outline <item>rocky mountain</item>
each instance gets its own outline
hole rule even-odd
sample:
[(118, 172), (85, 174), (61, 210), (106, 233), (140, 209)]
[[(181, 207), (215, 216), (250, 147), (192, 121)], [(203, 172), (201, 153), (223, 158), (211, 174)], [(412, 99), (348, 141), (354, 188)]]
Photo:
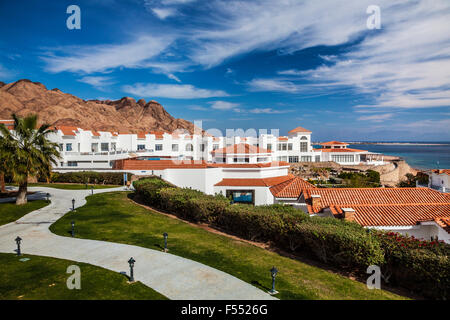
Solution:
[(134, 98), (126, 97), (116, 101), (84, 100), (70, 94), (63, 92), (56, 88), (49, 90), (41, 83), (24, 79), (8, 84), (0, 82), (0, 119), (10, 119), (13, 112), (21, 116), (32, 114), (38, 114), (40, 123), (48, 123), (52, 125), (64, 125), (77, 126), (81, 128), (110, 131), (133, 132), (160, 130), (172, 132), (177, 129), (185, 129), (192, 133), (195, 126), (190, 122), (183, 119), (177, 119), (173, 117), (157, 102), (153, 100), (147, 102), (143, 99), (136, 102)]

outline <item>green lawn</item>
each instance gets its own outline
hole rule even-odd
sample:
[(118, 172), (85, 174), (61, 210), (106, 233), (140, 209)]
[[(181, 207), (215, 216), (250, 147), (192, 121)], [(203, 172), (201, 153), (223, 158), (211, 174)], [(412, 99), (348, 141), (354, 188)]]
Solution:
[[(0, 300), (30, 300), (34, 299), (57, 300), (75, 299), (84, 300), (113, 299), (127, 300), (131, 299), (146, 300), (161, 300), (167, 298), (139, 282), (128, 284), (128, 278), (124, 275), (102, 268), (87, 264), (60, 259), (28, 255), (17, 256), (13, 254), (0, 253), (0, 264), (2, 268), (0, 275)], [(67, 273), (67, 268), (70, 264), (80, 266), (81, 280), (81, 289), (68, 289), (66, 283), (71, 274)], [(29, 261), (19, 261), (23, 258), (29, 258)]]
[(88, 196), (86, 206), (77, 209), (76, 213), (68, 213), (49, 228), (58, 235), (69, 236), (70, 223), (73, 219), (76, 223), (76, 236), (85, 238), (125, 243), (158, 250), (162, 250), (164, 232), (168, 233), (168, 245), (170, 253), (194, 260), (218, 269), (233, 275), (264, 290), (268, 290), (271, 285), (270, 268), (275, 265), (279, 271), (276, 288), (280, 292), (277, 297), (283, 299), (405, 299), (388, 291), (370, 290), (364, 284), (311, 265), (281, 256), (273, 252), (236, 240), (210, 232), (200, 228), (141, 207), (128, 200), (129, 193), (118, 192)]
[[(48, 184), (46, 183), (29, 183), (28, 186), (31, 187), (47, 187), (60, 189), (73, 190), (90, 190), (92, 186), (96, 189), (102, 189), (120, 187), (119, 185), (100, 185), (102, 184), (93, 185), (89, 184), (87, 189), (85, 184), (53, 183)], [(12, 184), (6, 184), (9, 185), (16, 186), (18, 185)]]
[(2, 225), (15, 221), (28, 213), (41, 208), (49, 204), (44, 200), (36, 200), (34, 201), (29, 201), (24, 205), (17, 205), (14, 203), (0, 203), (0, 225)]

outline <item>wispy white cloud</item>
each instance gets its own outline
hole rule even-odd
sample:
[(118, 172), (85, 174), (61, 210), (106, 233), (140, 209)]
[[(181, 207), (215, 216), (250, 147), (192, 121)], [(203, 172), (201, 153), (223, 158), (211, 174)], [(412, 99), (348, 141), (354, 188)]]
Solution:
[[(135, 68), (152, 67), (151, 59), (160, 54), (163, 50), (167, 48), (172, 41), (171, 36), (158, 37), (142, 36), (131, 42), (122, 44), (106, 45), (80, 46), (74, 46), (50, 49), (47, 50), (47, 55), (42, 57), (46, 64), (46, 70), (55, 73), (65, 71), (86, 73), (101, 72), (107, 71), (119, 67)], [(162, 67), (166, 64), (155, 62), (155, 67)]]
[(234, 103), (223, 101), (212, 101), (214, 102), (210, 102), (211, 106), (212, 109), (219, 110), (235, 110), (237, 109), (239, 105), (238, 103)]
[(173, 8), (151, 8), (152, 11), (159, 19), (164, 20), (169, 17), (177, 14), (177, 10)]
[(85, 83), (102, 90), (106, 87), (114, 83), (114, 82), (111, 77), (103, 76), (86, 76), (82, 78), (77, 80), (77, 81)]
[(122, 87), (123, 91), (134, 95), (140, 97), (158, 97), (178, 99), (193, 99), (200, 98), (223, 97), (228, 96), (228, 94), (221, 90), (211, 90), (207, 89), (197, 88), (191, 85), (186, 84), (182, 85), (178, 84), (152, 84), (139, 83), (132, 85), (126, 85)]
[(260, 114), (280, 114), (293, 112), (293, 110), (277, 110), (270, 108), (255, 108), (248, 110), (249, 113)]
[(385, 113), (387, 114), (378, 114), (367, 116), (362, 116), (357, 119), (361, 121), (366, 121), (381, 122), (392, 118), (394, 114), (390, 113)]
[(173, 74), (172, 75), (171, 73), (167, 75), (169, 79), (175, 80), (176, 82), (181, 83), (181, 81), (178, 77)]

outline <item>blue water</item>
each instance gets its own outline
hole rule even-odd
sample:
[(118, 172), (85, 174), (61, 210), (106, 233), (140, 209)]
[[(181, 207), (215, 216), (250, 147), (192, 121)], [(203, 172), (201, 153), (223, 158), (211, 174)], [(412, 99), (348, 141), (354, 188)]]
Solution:
[(441, 142), (442, 145), (388, 145), (366, 144), (358, 144), (350, 145), (349, 148), (367, 150), (371, 152), (380, 153), (387, 155), (398, 156), (404, 158), (411, 167), (419, 169), (450, 169), (450, 143), (446, 142)]

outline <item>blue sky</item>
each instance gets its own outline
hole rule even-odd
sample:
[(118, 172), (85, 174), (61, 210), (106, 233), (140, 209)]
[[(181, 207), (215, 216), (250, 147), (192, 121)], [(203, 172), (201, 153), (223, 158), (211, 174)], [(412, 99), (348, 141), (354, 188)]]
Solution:
[[(410, 0), (344, 1), (332, 0), (310, 1), (269, 0), (253, 1), (150, 0), (50, 1), (0, 1), (0, 81), (9, 82), (24, 78), (43, 83), (50, 89), (55, 87), (85, 99), (119, 99), (124, 96), (158, 101), (175, 117), (190, 120), (203, 120), (203, 129), (279, 129), (281, 135), (300, 125), (313, 131), (313, 140), (357, 140), (450, 141), (450, 2), (446, 0)], [(70, 30), (66, 27), (67, 7), (74, 4), (81, 8), (81, 30)], [(377, 4), (381, 10), (381, 29), (367, 29), (367, 6)]]

